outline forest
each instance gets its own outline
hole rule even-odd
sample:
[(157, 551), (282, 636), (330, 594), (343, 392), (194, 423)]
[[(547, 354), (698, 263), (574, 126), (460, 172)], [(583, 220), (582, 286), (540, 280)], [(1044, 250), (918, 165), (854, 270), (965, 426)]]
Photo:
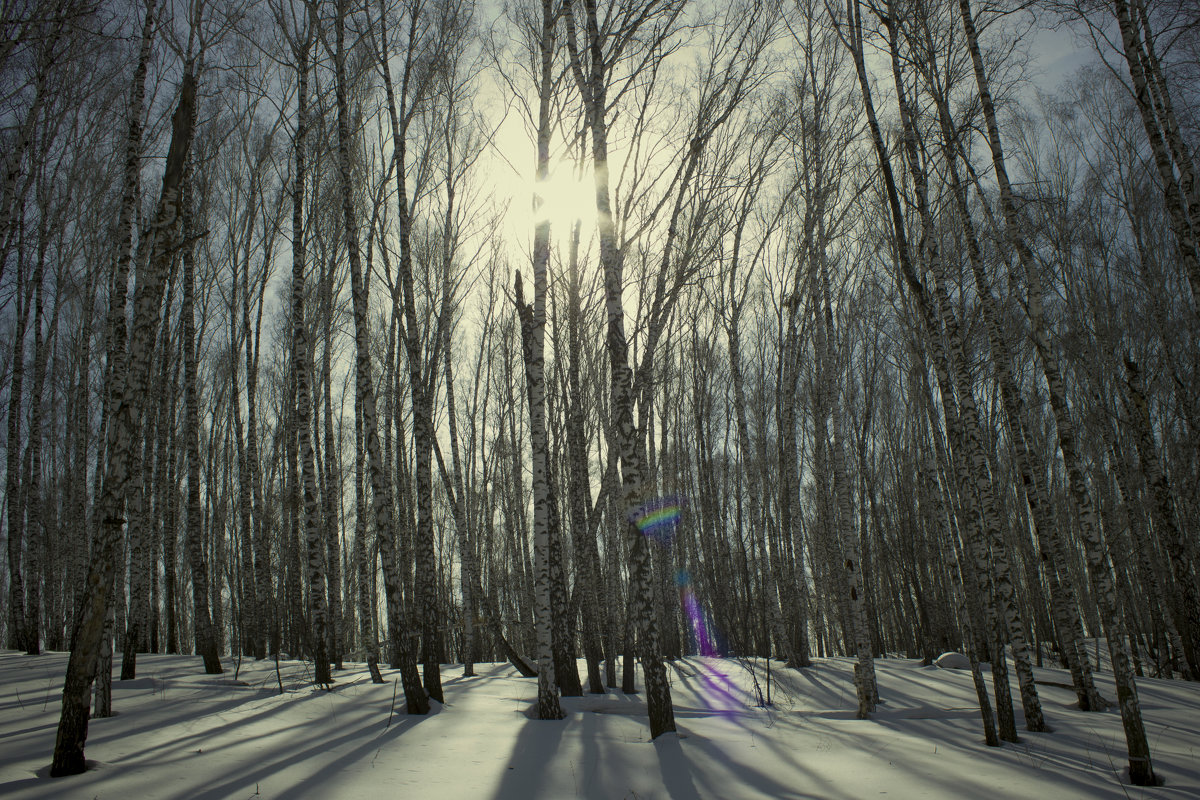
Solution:
[[(392, 692), (392, 714), (445, 714), (446, 686), (504, 663), (536, 684), (534, 719), (570, 717), (569, 698), (637, 693), (649, 741), (679, 730), (672, 693), (692, 656), (745, 664), (764, 707), (773, 683), (841, 658), (856, 720), (887, 712), (889, 661), (962, 653), (982, 755), (1055, 730), (1061, 709), (1120, 716), (1116, 764), (1136, 787), (1162, 783), (1138, 692), (1149, 681), (1200, 681), (1200, 55), (1200, 8), (1187, 0), (30, 0), (0, 3), (0, 413), (3, 467), (0, 643), (16, 653), (70, 652), (56, 678), (51, 776), (82, 774), (89, 726), (120, 712), (119, 688), (159, 654), (192, 655), (198, 674), (270, 668), (282, 694), (287, 665), (304, 661), (306, 692), (336, 692), (353, 665)], [(1049, 668), (1061, 670), (1068, 703), (1043, 702)]]

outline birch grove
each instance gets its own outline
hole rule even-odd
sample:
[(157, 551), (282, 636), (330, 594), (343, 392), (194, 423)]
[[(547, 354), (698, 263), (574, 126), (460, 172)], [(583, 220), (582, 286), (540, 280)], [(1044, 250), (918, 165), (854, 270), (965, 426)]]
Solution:
[[(1200, 189), (1196, 183), (1196, 10), (1167, 0), (983, 4), (962, 0), (537, 0), (498, 5), (470, 0), (277, 0), (113, 3), (66, 0), (5, 7), (0, 60), (0, 388), (3, 646), (30, 654), (69, 649), (51, 774), (83, 772), (89, 718), (120, 712), (119, 682), (137, 679), (140, 653), (194, 653), (198, 672), (236, 672), (242, 659), (307, 659), (315, 691), (333, 691), (360, 664), (404, 694), (390, 712), (464, 714), (444, 702), (443, 681), (487, 680), (478, 665), (504, 661), (538, 686), (533, 717), (559, 725), (576, 694), (636, 695), (651, 740), (677, 733), (671, 685), (687, 678), (682, 656), (726, 656), (800, 673), (828, 658), (847, 657), (845, 690), (865, 726), (902, 690), (875, 674), (879, 659), (966, 656), (986, 746), (1054, 736), (1057, 706), (1041, 698), (1038, 667), (1062, 665), (1079, 709), (1121, 715), (1130, 783), (1156, 785), (1154, 734), (1144, 725), (1137, 687), (1146, 678), (1200, 680), (1200, 369)], [(1031, 69), (1052, 27), (1075, 37), (1079, 67), (1053, 82)]]

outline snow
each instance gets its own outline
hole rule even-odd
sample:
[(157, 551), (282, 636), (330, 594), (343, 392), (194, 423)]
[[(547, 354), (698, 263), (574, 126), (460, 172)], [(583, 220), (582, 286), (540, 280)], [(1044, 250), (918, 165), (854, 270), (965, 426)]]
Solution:
[[(368, 798), (388, 796), (430, 798), (946, 798), (979, 797), (1117, 798), (1194, 798), (1200, 796), (1200, 684), (1140, 679), (1142, 707), (1161, 788), (1124, 786), (1123, 739), (1118, 712), (1084, 713), (1074, 709), (1069, 676), (1057, 668), (1036, 670), (1050, 734), (1023, 733), (1020, 745), (984, 747), (969, 672), (921, 666), (919, 661), (880, 659), (876, 665), (883, 704), (870, 721), (856, 721), (851, 659), (821, 659), (810, 669), (795, 671), (771, 665), (773, 708), (757, 706), (754, 677), (765, 692), (766, 662), (694, 657), (669, 665), (679, 736), (669, 734), (650, 743), (643, 695), (590, 695), (562, 700), (569, 717), (560, 722), (529, 719), (537, 685), (504, 664), (477, 664), (478, 677), (464, 678), (454, 665), (443, 671), (447, 703), (425, 717), (407, 717), (395, 672), (385, 670), (386, 685), (372, 685), (362, 664), (335, 673), (336, 687), (331, 693), (310, 688), (307, 664), (282, 662), (283, 695), (279, 695), (273, 662), (244, 662), (235, 681), (233, 662), (225, 658), (226, 675), (205, 676), (196, 657), (142, 655), (137, 681), (114, 681), (114, 718), (92, 721), (86, 754), (97, 767), (80, 776), (52, 780), (46, 776), (55, 734), (66, 653), (32, 657), (0, 651), (0, 798)], [(1112, 697), (1111, 675), (1098, 674), (1103, 693)]]
[(933, 661), (937, 667), (944, 669), (956, 669), (961, 670), (970, 669), (970, 662), (967, 656), (963, 654), (954, 652), (946, 652)]

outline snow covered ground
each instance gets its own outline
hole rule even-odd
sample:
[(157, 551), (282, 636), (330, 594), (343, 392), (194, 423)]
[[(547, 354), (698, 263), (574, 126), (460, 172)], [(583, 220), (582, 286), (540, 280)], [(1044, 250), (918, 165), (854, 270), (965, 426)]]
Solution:
[[(272, 662), (244, 661), (237, 679), (227, 658), (225, 676), (205, 676), (198, 657), (140, 656), (138, 680), (114, 683), (115, 718), (92, 721), (86, 753), (96, 766), (80, 777), (44, 778), (53, 746), (66, 654), (32, 657), (0, 651), (0, 798), (359, 798), (765, 798), (1200, 798), (1200, 685), (1150, 679), (1138, 683), (1156, 770), (1167, 783), (1151, 789), (1123, 785), (1123, 738), (1117, 711), (1090, 715), (1074, 710), (1068, 674), (1052, 669), (1037, 670), (1046, 717), (1054, 733), (1023, 735), (1023, 742), (997, 749), (984, 747), (968, 673), (895, 658), (876, 662), (883, 705), (870, 721), (856, 721), (850, 660), (829, 658), (802, 672), (773, 668), (772, 708), (757, 707), (752, 668), (763, 688), (765, 663), (693, 657), (669, 666), (679, 733), (649, 743), (644, 698), (618, 693), (563, 699), (569, 717), (560, 723), (529, 719), (537, 685), (503, 664), (479, 664), (477, 678), (463, 678), (455, 665), (443, 671), (447, 703), (425, 717), (407, 717), (395, 673), (385, 670), (386, 685), (373, 686), (362, 664), (337, 673), (333, 692), (312, 690), (305, 663), (284, 662), (280, 696)], [(1103, 692), (1112, 698), (1111, 676), (1102, 673)]]

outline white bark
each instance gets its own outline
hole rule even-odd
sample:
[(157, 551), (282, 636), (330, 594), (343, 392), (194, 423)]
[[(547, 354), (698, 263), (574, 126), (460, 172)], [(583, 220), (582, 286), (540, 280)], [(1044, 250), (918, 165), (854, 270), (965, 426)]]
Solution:
[[(122, 527), (134, 436), (140, 425), (141, 407), (162, 297), (164, 279), (175, 238), (172, 234), (178, 222), (184, 167), (193, 134), (196, 80), (191, 62), (185, 66), (180, 98), (173, 120), (173, 130), (165, 167), (161, 197), (145, 245), (150, 252), (143, 279), (139, 275), (127, 369), (124, 357), (124, 294), (114, 297), (109, 320), (109, 337), (111, 361), (106, 477), (97, 510), (99, 527), (89, 569), (64, 686), (62, 714), (60, 718), (51, 773), (56, 776), (81, 773), (85, 768), (83, 748), (87, 730), (87, 709), (111, 591)], [(150, 46), (151, 15), (148, 15), (143, 44), (144, 59), (140, 59), (135, 85), (133, 108), (139, 117), (144, 88), (144, 72)], [(140, 148), (140, 127), (138, 136), (130, 135), (129, 158), (135, 162)], [(123, 286), (122, 273), (119, 269), (116, 284)]]
[(959, 0), (959, 9), (967, 39), (984, 113), (994, 170), (999, 188), (1007, 242), (1016, 253), (1029, 281), (1027, 305), (1034, 341), (1043, 369), (1063, 460), (1095, 591), (1101, 606), (1101, 616), (1109, 646), (1129, 756), (1131, 781), (1139, 785), (1156, 784), (1140, 707), (1112, 571), (1098, 527), (1095, 510), (1076, 448), (1075, 432), (1057, 359), (1051, 345), (1042, 312), (1042, 286), (1032, 254), (1025, 241), (1007, 170), (999, 128), (979, 45), (970, 0)]

